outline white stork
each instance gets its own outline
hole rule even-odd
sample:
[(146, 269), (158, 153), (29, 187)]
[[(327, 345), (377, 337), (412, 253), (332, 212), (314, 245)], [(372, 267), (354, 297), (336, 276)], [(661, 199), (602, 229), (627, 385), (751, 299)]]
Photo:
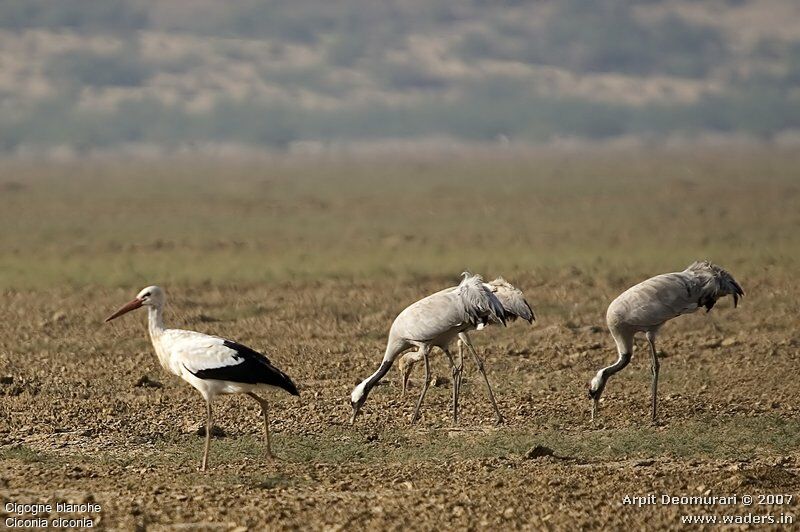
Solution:
[(217, 395), (245, 393), (259, 403), (264, 417), (265, 437), (268, 458), (272, 458), (269, 428), (268, 403), (254, 392), (271, 388), (280, 388), (295, 396), (300, 394), (290, 378), (276, 367), (262, 354), (240, 344), (218, 337), (192, 331), (164, 328), (163, 321), (164, 292), (159, 286), (150, 286), (141, 290), (135, 298), (107, 318), (107, 322), (142, 306), (148, 307), (149, 333), (154, 349), (163, 368), (180, 377), (200, 392), (207, 404), (207, 415), (204, 451), (200, 470), (205, 471), (207, 466), (212, 424), (211, 402)]
[[(521, 291), (501, 277), (483, 285), (495, 295), (502, 305), (506, 321), (512, 322), (519, 318), (524, 320), (531, 324), (535, 319), (534, 312)], [(477, 367), (483, 378), (487, 388), (487, 394), (494, 408), (497, 419), (502, 421), (502, 417), (497, 406), (491, 386), (485, 373), (483, 361), (476, 352), (466, 330), (458, 334), (459, 366), (453, 366), (453, 380), (456, 391), (457, 401), (460, 396), (461, 376), (463, 369), (463, 348), (465, 344), (472, 355)], [(402, 375), (402, 394), (406, 393), (408, 380), (414, 365), (423, 359), (420, 349), (404, 354), (397, 363)], [(484, 326), (499, 323), (494, 319), (485, 324), (481, 323), (474, 329), (482, 330)], [(449, 290), (458, 288), (454, 287)]]
[(591, 420), (595, 419), (599, 400), (609, 377), (622, 370), (630, 361), (633, 351), (633, 340), (636, 332), (645, 332), (650, 348), (652, 359), (651, 407), (653, 422), (657, 416), (657, 393), (659, 366), (655, 345), (656, 335), (665, 322), (680, 315), (696, 312), (701, 306), (710, 311), (719, 298), (732, 294), (736, 308), (739, 296), (745, 295), (742, 288), (726, 270), (707, 261), (691, 263), (684, 271), (659, 275), (646, 280), (630, 288), (617, 297), (608, 307), (606, 319), (610, 331), (616, 343), (618, 351), (618, 360), (610, 366), (600, 369), (590, 383), (589, 396), (592, 400)]
[[(425, 364), (425, 381), (413, 414), (412, 423), (417, 421), (420, 407), (429, 386), (430, 370), (428, 355), (432, 347), (438, 347), (443, 350), (455, 367), (455, 363), (448, 349), (449, 344), (461, 333), (485, 323), (489, 320), (496, 320), (505, 325), (505, 319), (502, 305), (495, 295), (485, 287), (480, 276), (464, 272), (462, 282), (455, 288), (449, 288), (436, 293), (414, 303), (402, 311), (396, 318), (391, 326), (383, 360), (377, 371), (357, 385), (353, 390), (350, 397), (352, 409), (351, 425), (354, 422), (370, 391), (390, 369), (396, 357), (409, 348), (418, 347)], [(453, 391), (454, 418), (456, 416), (457, 400), (455, 385)]]

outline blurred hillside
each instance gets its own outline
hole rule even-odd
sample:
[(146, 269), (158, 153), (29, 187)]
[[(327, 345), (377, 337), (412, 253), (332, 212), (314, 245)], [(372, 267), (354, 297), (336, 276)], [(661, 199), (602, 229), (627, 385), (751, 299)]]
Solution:
[(486, 142), (539, 142), (561, 137), (600, 139), (629, 136), (652, 139), (709, 132), (770, 138), (800, 128), (800, 4), (793, 0), (503, 0), (396, 0), (376, 3), (369, 0), (234, 0), (223, 2), (208, 0), (2, 0), (0, 10), (0, 152), (22, 152), (65, 146), (78, 151), (147, 145), (169, 150), (199, 143), (239, 144), (282, 149), (305, 141), (329, 143), (385, 139), (447, 138)]

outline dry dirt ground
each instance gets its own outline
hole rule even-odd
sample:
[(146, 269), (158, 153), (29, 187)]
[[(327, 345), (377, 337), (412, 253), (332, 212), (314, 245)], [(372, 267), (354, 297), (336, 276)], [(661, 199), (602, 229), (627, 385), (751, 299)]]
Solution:
[[(381, 355), (384, 331), (395, 307), (445, 283), (439, 278), (404, 287), (388, 281), (355, 284), (337, 281), (218, 289), (209, 293), (203, 285), (174, 287), (169, 323), (224, 334), (260, 348), (300, 383), (301, 398), (275, 393), (273, 404), (275, 462), (264, 460), (257, 404), (242, 398), (224, 398), (216, 404), (216, 422), (225, 435), (212, 441), (211, 470), (204, 474), (196, 471), (203, 441), (196, 431), (205, 411), (198, 393), (161, 370), (146, 338), (143, 311), (102, 326), (102, 317), (131, 295), (123, 290), (100, 291), (89, 306), (86, 291), (54, 292), (48, 295), (9, 291), (3, 294), (14, 332), (2, 340), (8, 363), (0, 386), (3, 414), (0, 471), (3, 502), (94, 501), (103, 507), (95, 523), (108, 528), (158, 530), (177, 523), (204, 523), (205, 528), (225, 530), (238, 527), (423, 529), (508, 526), (522, 528), (679, 527), (681, 514), (794, 511), (794, 507), (622, 506), (624, 495), (795, 494), (798, 487), (798, 392), (793, 383), (800, 343), (796, 330), (769, 328), (768, 294), (781, 289), (765, 279), (747, 278), (750, 296), (737, 311), (722, 303), (710, 314), (685, 317), (665, 329), (662, 342), (661, 423), (651, 427), (648, 418), (649, 360), (641, 355), (609, 384), (597, 425), (589, 423), (585, 384), (596, 369), (614, 359), (613, 345), (596, 316), (578, 312), (571, 320), (547, 319), (545, 310), (559, 291), (580, 291), (580, 271), (556, 279), (520, 278), (541, 317), (534, 328), (523, 324), (472, 335), (486, 359), (506, 423), (494, 428), (488, 402), (473, 366), (465, 383), (461, 424), (454, 428), (449, 418), (449, 371), (441, 354), (433, 359), (436, 380), (416, 427), (409, 422), (421, 372), (416, 373), (410, 397), (401, 397), (396, 369), (374, 392), (354, 428), (349, 426), (347, 395), (355, 382), (373, 371)], [(237, 300), (241, 317), (229, 319), (221, 308)], [(527, 452), (538, 445), (551, 449), (552, 457)], [(29, 315), (45, 316), (40, 320), (13, 319)]]
[[(618, 292), (647, 276), (685, 266), (685, 257), (705, 249), (704, 238), (676, 230), (693, 221), (663, 223), (663, 242), (688, 242), (675, 261), (661, 255), (574, 260), (575, 265), (542, 266), (550, 260), (542, 247), (539, 265), (501, 261), (480, 270), (490, 277), (501, 273), (525, 291), (539, 318), (533, 326), (522, 323), (472, 334), (485, 360), (506, 423), (497, 427), (474, 365), (467, 361), (460, 424), (451, 423), (449, 369), (441, 353), (431, 360), (436, 379), (415, 426), (409, 423), (422, 373), (417, 367), (409, 396), (402, 397), (396, 368), (373, 392), (355, 426), (348, 425), (350, 389), (378, 366), (391, 320), (406, 304), (457, 281), (458, 273), (374, 271), (369, 275), (324, 275), (254, 281), (167, 277), (167, 325), (220, 334), (261, 350), (298, 383), (302, 396), (271, 395), (274, 461), (265, 460), (257, 403), (240, 397), (221, 398), (214, 406), (219, 435), (212, 442), (209, 472), (197, 472), (203, 440), (197, 432), (205, 411), (199, 394), (161, 369), (147, 338), (143, 310), (103, 325), (102, 319), (132, 297), (152, 272), (138, 259), (146, 248), (109, 246), (105, 254), (133, 261), (129, 272), (118, 263), (108, 279), (70, 281), (57, 276), (37, 283), (8, 264), (30, 264), (31, 272), (60, 271), (56, 258), (69, 239), (45, 240), (70, 221), (69, 214), (25, 194), (36, 189), (36, 182), (4, 202), (3, 216), (40, 224), (25, 240), (2, 234), (7, 272), (20, 286), (5, 282), (0, 292), (0, 491), (3, 524), (16, 515), (5, 503), (95, 502), (102, 511), (65, 515), (94, 518), (94, 526), (118, 530), (405, 529), (681, 529), (684, 515), (796, 515), (800, 478), (797, 368), (800, 352), (795, 260), (797, 219), (797, 163), (792, 157), (763, 167), (789, 177), (763, 186), (735, 180), (729, 189), (712, 180), (686, 184), (684, 193), (652, 188), (647, 194), (683, 194), (696, 199), (680, 207), (661, 205), (668, 214), (706, 212), (705, 229), (718, 244), (736, 240), (736, 246), (717, 245), (714, 257), (731, 270), (748, 293), (737, 310), (725, 299), (710, 312), (684, 316), (665, 326), (661, 335), (660, 423), (649, 423), (649, 358), (640, 342), (631, 365), (608, 383), (598, 423), (590, 423), (587, 384), (594, 372), (617, 357), (603, 320), (606, 305)], [(625, 226), (622, 209), (594, 213), (595, 199), (577, 199), (555, 186), (530, 215), (552, 208)], [(625, 496), (733, 495), (757, 497), (753, 505), (624, 505)], [(89, 213), (144, 210), (156, 193), (142, 187), (136, 196), (73, 199)], [(655, 249), (633, 223), (611, 237), (600, 228), (581, 245), (592, 255), (594, 240), (610, 238), (622, 249)], [(62, 254), (87, 270), (96, 260), (73, 261), (102, 253), (89, 245)], [(84, 223), (84, 241), (96, 242), (109, 227)], [(351, 215), (354, 204), (333, 199), (334, 220)], [(793, 495), (782, 504), (758, 505), (758, 495)], [(727, 168), (722, 162), (685, 163), (706, 173)], [(269, 237), (278, 240), (289, 230), (276, 225)], [(157, 246), (164, 256), (174, 254), (169, 242)], [(435, 238), (416, 245), (438, 250)], [(518, 164), (520, 174), (543, 166)], [(45, 250), (37, 263), (31, 242)], [(136, 242), (153, 243), (156, 237), (141, 234)], [(185, 268), (211, 268), (210, 264), (195, 262)], [(724, 215), (725, 225), (709, 224)], [(513, 233), (510, 224), (496, 235)], [(519, 189), (507, 190), (510, 202)], [(531, 228), (546, 222), (530, 219)], [(505, 245), (513, 256), (514, 240)]]

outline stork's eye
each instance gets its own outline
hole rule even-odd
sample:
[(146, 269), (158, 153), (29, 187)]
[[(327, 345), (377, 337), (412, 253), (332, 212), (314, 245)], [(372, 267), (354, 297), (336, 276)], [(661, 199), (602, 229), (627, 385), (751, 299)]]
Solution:
[(151, 293), (150, 295), (150, 292), (149, 292), (145, 294), (141, 297), (145, 298), (150, 297)]

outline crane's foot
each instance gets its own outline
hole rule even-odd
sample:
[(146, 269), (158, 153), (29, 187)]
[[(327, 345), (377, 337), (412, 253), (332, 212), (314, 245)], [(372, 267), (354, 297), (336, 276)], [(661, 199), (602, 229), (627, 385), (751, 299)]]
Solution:
[(498, 416), (495, 420), (494, 426), (500, 426), (504, 424), (505, 422), (504, 418), (502, 416)]
[(264, 438), (264, 442), (265, 448), (264, 457), (269, 461), (275, 461), (276, 457), (273, 453), (271, 449), (271, 439)]

